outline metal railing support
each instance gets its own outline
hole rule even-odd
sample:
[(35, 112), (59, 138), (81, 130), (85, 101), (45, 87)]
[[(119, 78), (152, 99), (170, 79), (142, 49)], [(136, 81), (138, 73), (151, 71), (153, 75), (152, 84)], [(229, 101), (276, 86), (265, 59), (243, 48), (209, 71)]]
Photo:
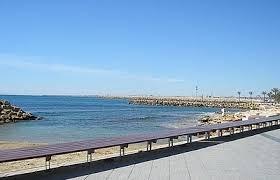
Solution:
[(192, 135), (188, 135), (187, 137), (187, 141), (188, 143), (192, 143)]
[(234, 133), (234, 127), (230, 128), (230, 135), (233, 135)]
[(244, 127), (242, 126), (240, 126), (240, 132), (244, 132)]
[(205, 139), (210, 139), (210, 134), (211, 136), (210, 132), (205, 132)]
[(125, 145), (120, 145), (120, 157), (124, 156), (125, 154), (125, 148), (128, 148), (128, 144), (123, 144)]
[(168, 143), (169, 141), (169, 147), (173, 147), (174, 145), (174, 139), (178, 139), (178, 136), (174, 136), (176, 137), (170, 137)]
[(223, 135), (223, 129), (220, 129), (218, 135), (220, 137), (224, 136)]
[(95, 149), (91, 149), (93, 150), (88, 150), (87, 153), (87, 161), (88, 163), (92, 162), (92, 154), (95, 153)]
[(158, 141), (156, 140), (149, 140), (151, 141), (147, 141), (147, 151), (151, 151), (152, 149), (152, 143), (156, 143)]
[(52, 156), (46, 156), (45, 165), (46, 170), (52, 169), (51, 168), (51, 163), (50, 165), (51, 157)]

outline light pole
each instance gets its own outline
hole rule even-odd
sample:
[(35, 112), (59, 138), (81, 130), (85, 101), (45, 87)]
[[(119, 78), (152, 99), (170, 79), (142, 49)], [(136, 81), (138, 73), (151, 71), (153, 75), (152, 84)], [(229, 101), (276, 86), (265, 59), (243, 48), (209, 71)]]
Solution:
[(252, 98), (253, 92), (251, 90), (249, 93), (251, 101), (251, 105), (253, 101)]
[(240, 99), (241, 93), (239, 90), (238, 93), (239, 102), (240, 104)]

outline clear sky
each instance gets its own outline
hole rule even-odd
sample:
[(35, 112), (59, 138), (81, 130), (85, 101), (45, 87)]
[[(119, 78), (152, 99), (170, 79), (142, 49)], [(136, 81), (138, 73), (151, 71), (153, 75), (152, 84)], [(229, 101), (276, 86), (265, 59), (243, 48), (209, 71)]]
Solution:
[(0, 94), (56, 94), (91, 95), (96, 94), (107, 95), (194, 95), (196, 84), (199, 88), (199, 93), (206, 95), (235, 95), (239, 89), (246, 96), (250, 90), (256, 94), (274, 87), (280, 87), (279, 73), (280, 63), (280, 0), (149, 0), (15, 0), (0, 0), (0, 75), (1, 79)]

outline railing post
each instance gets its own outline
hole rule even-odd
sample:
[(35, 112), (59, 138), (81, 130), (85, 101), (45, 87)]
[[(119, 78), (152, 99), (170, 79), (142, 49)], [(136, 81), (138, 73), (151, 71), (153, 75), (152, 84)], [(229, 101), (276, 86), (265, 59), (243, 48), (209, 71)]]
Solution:
[(210, 132), (205, 132), (205, 139), (208, 139), (209, 141), (210, 137)]
[(169, 140), (169, 147), (173, 147), (174, 145), (174, 139), (178, 139), (178, 136), (174, 136), (176, 137), (170, 137)]
[(156, 140), (149, 140), (151, 141), (147, 141), (147, 151), (151, 151), (152, 149), (152, 143), (156, 143), (158, 141)]
[(232, 128), (229, 128), (229, 132), (231, 136), (232, 134)]
[(222, 137), (223, 135), (223, 129), (220, 129), (219, 132), (219, 137)]
[(192, 135), (188, 135), (188, 137), (186, 138), (188, 138), (187, 142), (190, 143), (192, 143)]
[(51, 156), (46, 156), (45, 166), (46, 170), (49, 170), (51, 167), (50, 162), (51, 160)]
[(173, 138), (169, 138), (169, 147), (173, 147)]
[(125, 148), (128, 148), (128, 144), (123, 144), (125, 145), (120, 145), (120, 157), (124, 156), (125, 154)]
[(87, 153), (87, 161), (88, 163), (92, 162), (92, 154), (95, 153), (95, 149), (91, 149), (93, 150), (88, 150)]

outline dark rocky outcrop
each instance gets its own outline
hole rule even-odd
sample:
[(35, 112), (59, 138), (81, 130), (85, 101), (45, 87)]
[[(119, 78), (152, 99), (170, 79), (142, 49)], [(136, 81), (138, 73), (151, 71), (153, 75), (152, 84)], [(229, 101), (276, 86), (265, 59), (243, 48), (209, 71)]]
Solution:
[(38, 118), (30, 113), (24, 111), (20, 108), (10, 104), (11, 103), (5, 100), (0, 100), (0, 124), (7, 123), (9, 123), (24, 120), (34, 120)]

